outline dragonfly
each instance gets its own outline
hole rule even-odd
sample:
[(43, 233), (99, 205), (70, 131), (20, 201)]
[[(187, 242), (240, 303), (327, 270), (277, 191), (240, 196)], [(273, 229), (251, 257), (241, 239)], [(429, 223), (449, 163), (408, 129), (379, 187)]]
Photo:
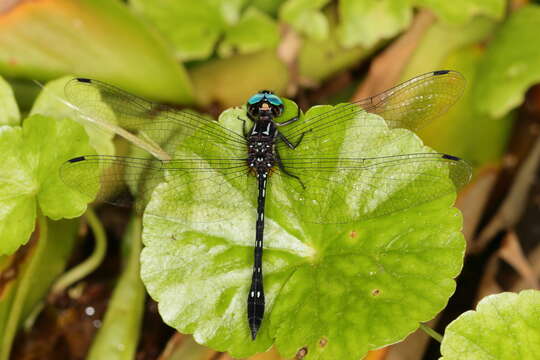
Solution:
[[(61, 177), (68, 186), (90, 197), (96, 197), (117, 205), (132, 205), (142, 211), (150, 199), (153, 190), (163, 182), (173, 183), (167, 191), (183, 192), (200, 211), (191, 211), (181, 204), (153, 211), (153, 215), (181, 220), (186, 223), (222, 221), (249, 211), (256, 212), (254, 257), (251, 284), (247, 296), (247, 317), (251, 338), (255, 340), (264, 318), (265, 300), (263, 281), (263, 246), (265, 223), (265, 205), (270, 183), (279, 180), (286, 184), (301, 206), (297, 207), (297, 218), (320, 224), (336, 224), (354, 221), (359, 210), (350, 199), (363, 199), (369, 205), (377, 192), (391, 191), (396, 182), (413, 176), (416, 185), (404, 196), (395, 197), (391, 203), (378, 207), (365, 206), (362, 219), (372, 218), (407, 209), (457, 191), (470, 181), (471, 168), (466, 161), (452, 155), (427, 151), (418, 153), (377, 155), (378, 150), (355, 141), (367, 132), (375, 132), (388, 144), (397, 143), (407, 132), (396, 129), (418, 130), (449, 109), (464, 92), (465, 80), (460, 73), (450, 70), (437, 70), (418, 76), (378, 94), (359, 101), (339, 105), (313, 115), (301, 116), (300, 110), (289, 119), (278, 121), (286, 109), (282, 98), (270, 91), (260, 91), (247, 99), (245, 116), (237, 119), (242, 122), (241, 130), (236, 131), (197, 113), (151, 102), (99, 81), (85, 78), (76, 78), (69, 81), (65, 88), (66, 97), (81, 113), (99, 122), (114, 123), (148, 141), (156, 151), (151, 157), (93, 155), (82, 155), (67, 161), (61, 166)], [(342, 132), (353, 146), (335, 147), (335, 137)], [(226, 209), (226, 214), (206, 211), (204, 207), (211, 202)], [(126, 196), (120, 184), (127, 184), (136, 197)], [(426, 190), (433, 183), (450, 184), (435, 191)], [(231, 183), (246, 196), (241, 199), (231, 188)], [(445, 170), (437, 172), (425, 171), (426, 167)], [(376, 179), (378, 188), (370, 185)], [(191, 195), (196, 184), (196, 195)]]

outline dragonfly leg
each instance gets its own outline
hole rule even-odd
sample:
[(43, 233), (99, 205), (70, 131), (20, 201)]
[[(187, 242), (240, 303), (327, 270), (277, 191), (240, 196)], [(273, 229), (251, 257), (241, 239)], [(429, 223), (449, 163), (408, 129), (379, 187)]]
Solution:
[(300, 108), (296, 108), (298, 109), (297, 115), (294, 117), (286, 121), (278, 123), (276, 121), (274, 124), (279, 127), (288, 125), (297, 121), (300, 119)]
[(306, 188), (303, 182), (298, 176), (291, 173), (287, 170), (285, 168), (283, 165), (283, 164), (278, 152), (277, 151), (275, 152), (276, 156), (276, 161), (278, 165), (278, 168), (286, 175), (296, 179), (300, 184), (305, 191), (305, 187)]
[[(279, 132), (279, 137), (283, 140), (288, 147), (293, 150), (297, 148), (300, 144), (301, 143), (306, 132), (303, 132), (297, 142), (294, 144), (283, 135), (280, 133)], [(311, 131), (310, 129), (309, 131)]]

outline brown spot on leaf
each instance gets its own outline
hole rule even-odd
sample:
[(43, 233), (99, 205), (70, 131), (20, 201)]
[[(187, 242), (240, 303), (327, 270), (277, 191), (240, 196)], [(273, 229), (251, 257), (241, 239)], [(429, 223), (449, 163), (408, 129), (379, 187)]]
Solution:
[(319, 342), (320, 347), (323, 348), (327, 345), (328, 341), (327, 339), (323, 337), (323, 338), (320, 339)]
[(350, 239), (351, 238), (355, 238), (358, 237), (358, 233), (356, 231), (352, 230), (349, 234)]
[(308, 351), (307, 347), (302, 347), (304, 348), (299, 349), (296, 354), (295, 358), (296, 360), (300, 360), (304, 358), (307, 355)]
[(372, 295), (374, 296), (378, 296), (380, 294), (380, 290), (378, 289), (373, 289), (372, 291)]

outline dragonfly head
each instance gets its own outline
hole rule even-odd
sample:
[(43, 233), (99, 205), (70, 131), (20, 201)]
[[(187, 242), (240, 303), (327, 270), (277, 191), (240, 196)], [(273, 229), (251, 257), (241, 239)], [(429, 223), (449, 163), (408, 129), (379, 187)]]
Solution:
[(284, 109), (283, 101), (276, 95), (272, 92), (267, 90), (262, 90), (248, 99), (247, 104), (247, 110), (249, 114), (254, 118), (258, 118), (262, 115), (274, 117), (277, 117), (281, 115)]

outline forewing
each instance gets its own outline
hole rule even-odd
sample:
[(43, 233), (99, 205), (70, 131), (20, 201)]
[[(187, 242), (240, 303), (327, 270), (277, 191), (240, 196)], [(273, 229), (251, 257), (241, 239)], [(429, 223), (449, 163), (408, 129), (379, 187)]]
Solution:
[(321, 223), (344, 223), (365, 220), (399, 211), (425, 203), (455, 192), (469, 182), (471, 174), (471, 168), (465, 161), (449, 155), (437, 153), (412, 154), (366, 158), (340, 158), (324, 157), (290, 158), (282, 160), (284, 169), (288, 172), (279, 171), (277, 175), (292, 192), (291, 197), (300, 201), (296, 213), (298, 217), (310, 222)]
[[(66, 84), (65, 91), (67, 99), (82, 112), (86, 118), (96, 121), (110, 129), (112, 124), (117, 125), (114, 129), (118, 134), (132, 140), (132, 134), (149, 143), (157, 152), (144, 148), (160, 159), (167, 159), (174, 158), (177, 151), (184, 151), (184, 140), (189, 137), (195, 137), (199, 143), (203, 143), (208, 147), (233, 151), (246, 151), (246, 141), (242, 136), (212, 120), (187, 110), (178, 110), (166, 105), (154, 103), (128, 93), (108, 84), (96, 80), (81, 78), (74, 78)], [(160, 156), (159, 150), (163, 150), (169, 156)]]
[(459, 72), (447, 70), (439, 70), (418, 76), (379, 94), (355, 103), (370, 113), (377, 114), (384, 118), (390, 128), (403, 128), (415, 131), (421, 128), (434, 118), (446, 112), (463, 94), (466, 82), (464, 78)]
[[(250, 195), (256, 192), (253, 175), (249, 174), (244, 160), (211, 158), (207, 159), (193, 158), (178, 159), (167, 161), (151, 159), (110, 156), (84, 156), (68, 160), (61, 168), (61, 177), (67, 185), (81, 193), (88, 196), (89, 200), (96, 198), (116, 205), (127, 206), (134, 204), (137, 211), (142, 213), (156, 187), (163, 183), (168, 183), (165, 192), (160, 196), (173, 196), (177, 199), (182, 200), (152, 213), (157, 216), (178, 219), (187, 223), (200, 222), (211, 222), (227, 219), (254, 207), (254, 201)], [(136, 196), (132, 197), (127, 192), (126, 185), (135, 190)], [(205, 211), (209, 204), (218, 211)]]
[[(423, 127), (436, 117), (447, 111), (459, 98), (463, 92), (465, 85), (465, 80), (459, 72), (445, 70), (440, 70), (418, 76), (379, 94), (353, 103), (340, 105), (313, 116), (308, 116), (302, 121), (280, 128), (280, 132), (291, 142), (295, 144), (302, 138), (300, 147), (312, 145), (324, 152), (327, 147), (326, 142), (331, 141), (333, 135), (346, 129), (351, 137), (373, 129), (387, 127), (391, 129), (402, 128), (415, 131)], [(386, 125), (372, 118), (367, 114), (376, 114), (384, 118)], [(278, 150), (285, 149), (286, 145), (282, 142), (278, 146)]]

